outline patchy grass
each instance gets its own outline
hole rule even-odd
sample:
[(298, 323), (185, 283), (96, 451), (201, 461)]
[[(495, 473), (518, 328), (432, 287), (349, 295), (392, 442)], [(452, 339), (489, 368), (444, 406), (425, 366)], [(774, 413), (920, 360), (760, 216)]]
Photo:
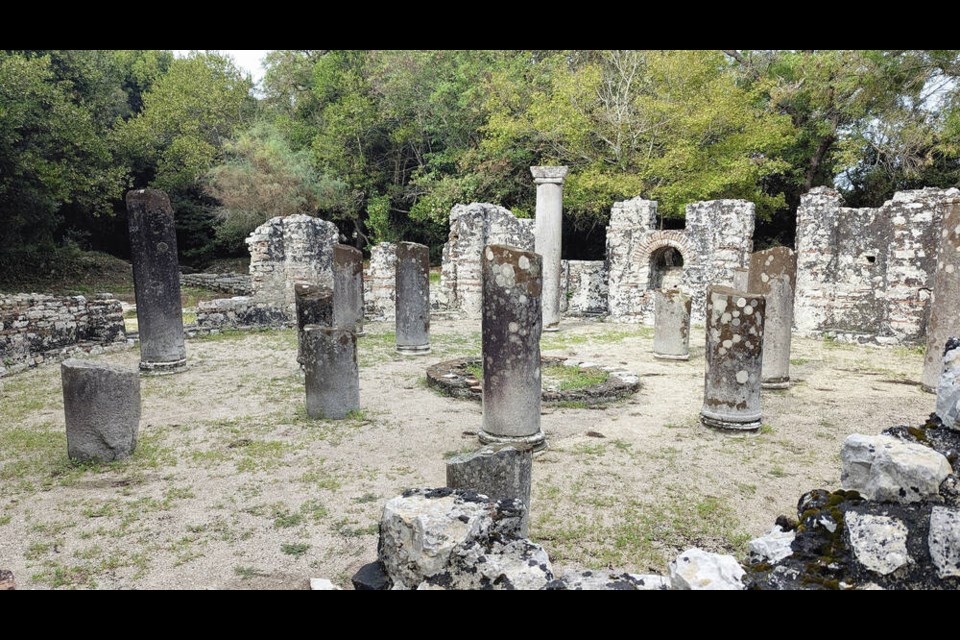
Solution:
[(548, 387), (555, 386), (561, 391), (575, 390), (601, 384), (609, 378), (609, 373), (599, 369), (585, 369), (574, 366), (567, 366), (560, 364), (554, 364), (543, 367), (543, 386)]
[(234, 574), (238, 576), (244, 581), (259, 577), (267, 577), (269, 574), (255, 567), (245, 566), (234, 566)]
[(311, 545), (304, 543), (285, 543), (281, 545), (281, 550), (284, 554), (296, 557), (303, 556), (310, 549)]

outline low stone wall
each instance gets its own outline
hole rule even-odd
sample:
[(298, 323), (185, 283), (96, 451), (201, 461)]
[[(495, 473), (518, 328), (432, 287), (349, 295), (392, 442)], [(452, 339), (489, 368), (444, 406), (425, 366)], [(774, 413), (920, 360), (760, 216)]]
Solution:
[(252, 292), (251, 276), (245, 274), (235, 273), (194, 273), (192, 274), (181, 274), (180, 279), (182, 286), (199, 287), (238, 296), (249, 296)]
[(220, 299), (198, 303), (196, 328), (202, 333), (212, 330), (262, 328), (280, 328), (294, 326), (295, 322), (288, 314), (286, 308), (246, 296), (240, 296), (227, 299)]
[(560, 283), (561, 297), (561, 310), (565, 315), (576, 316), (595, 316), (606, 315), (608, 308), (607, 298), (608, 290), (606, 261), (563, 260), (561, 264), (561, 279)]
[(82, 296), (59, 297), (39, 294), (14, 294), (0, 297), (0, 376), (17, 372), (44, 362), (60, 360), (80, 351), (99, 353), (110, 347), (126, 346), (121, 303), (109, 294), (98, 294), (92, 299)]

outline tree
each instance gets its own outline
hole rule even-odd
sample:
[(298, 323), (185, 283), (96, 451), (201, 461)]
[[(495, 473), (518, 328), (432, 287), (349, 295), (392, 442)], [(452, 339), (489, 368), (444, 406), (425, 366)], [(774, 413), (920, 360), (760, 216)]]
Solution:
[(258, 226), (273, 217), (297, 214), (315, 215), (321, 210), (328, 219), (337, 218), (337, 213), (347, 207), (349, 194), (345, 184), (318, 173), (312, 163), (312, 155), (306, 150), (294, 151), (274, 126), (266, 123), (259, 123), (225, 145), (226, 160), (212, 169), (208, 175), (207, 193), (220, 203), (215, 212), (219, 221), (217, 228), (218, 242), (236, 253), (244, 249), (243, 240)]

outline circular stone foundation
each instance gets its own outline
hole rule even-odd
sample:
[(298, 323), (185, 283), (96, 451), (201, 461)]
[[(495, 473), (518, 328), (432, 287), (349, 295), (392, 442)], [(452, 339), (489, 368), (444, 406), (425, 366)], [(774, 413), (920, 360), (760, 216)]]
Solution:
[[(588, 406), (601, 405), (621, 399), (637, 392), (641, 387), (638, 376), (629, 372), (589, 362), (545, 355), (541, 360), (541, 370), (547, 372), (553, 367), (559, 368), (582, 380), (597, 379), (603, 380), (575, 388), (561, 389), (562, 384), (552, 384), (549, 373), (545, 378), (541, 402), (548, 404), (576, 403)], [(426, 372), (427, 384), (443, 394), (451, 397), (478, 400), (482, 399), (482, 382), (480, 378), (482, 367), (480, 357), (444, 361), (429, 367)]]

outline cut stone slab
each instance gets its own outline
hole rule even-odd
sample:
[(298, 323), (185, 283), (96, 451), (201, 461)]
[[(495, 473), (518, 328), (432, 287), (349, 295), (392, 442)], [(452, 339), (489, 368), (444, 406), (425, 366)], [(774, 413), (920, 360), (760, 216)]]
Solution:
[(748, 548), (751, 558), (757, 560), (774, 564), (792, 555), (793, 551), (791, 546), (796, 536), (795, 531), (784, 531), (779, 525), (775, 525), (771, 530), (764, 535), (748, 542)]
[(474, 492), (445, 488), (409, 490), (385, 503), (381, 520), (378, 558), (393, 584), (394, 589), (413, 589), (427, 578), (445, 570), (455, 548), (470, 542), (490, 532), (513, 536), (518, 533), (523, 510), (522, 504), (514, 501), (495, 502)]
[(352, 576), (351, 581), (355, 590), (389, 590), (391, 585), (389, 577), (384, 570), (380, 562), (376, 561), (367, 564), (363, 566)]
[(321, 578), (310, 578), (310, 586), (311, 590), (342, 590), (341, 588), (333, 584), (329, 579)]
[(579, 572), (568, 573), (545, 586), (543, 590), (666, 590), (670, 588), (670, 581), (667, 577), (654, 574), (632, 574), (626, 573), (616, 574), (603, 570), (586, 570)]
[(888, 575), (896, 570), (913, 562), (906, 547), (908, 529), (902, 521), (895, 517), (864, 514), (849, 510), (845, 516), (846, 534), (857, 561), (866, 568), (881, 575)]
[(745, 571), (733, 556), (710, 553), (697, 548), (692, 548), (683, 552), (669, 564), (669, 575), (672, 588), (678, 590), (743, 590), (744, 586), (742, 581)]
[(841, 449), (842, 472), (841, 483), (844, 489), (857, 491), (866, 499), (907, 504), (926, 500), (940, 502), (939, 488), (941, 484), (952, 471), (951, 465), (944, 456), (931, 448), (917, 444), (905, 442), (886, 435), (872, 436), (854, 434), (847, 437)]
[(946, 507), (934, 506), (930, 518), (930, 528), (928, 538), (928, 545), (931, 557), (940, 578), (953, 577), (960, 577), (960, 510)]

